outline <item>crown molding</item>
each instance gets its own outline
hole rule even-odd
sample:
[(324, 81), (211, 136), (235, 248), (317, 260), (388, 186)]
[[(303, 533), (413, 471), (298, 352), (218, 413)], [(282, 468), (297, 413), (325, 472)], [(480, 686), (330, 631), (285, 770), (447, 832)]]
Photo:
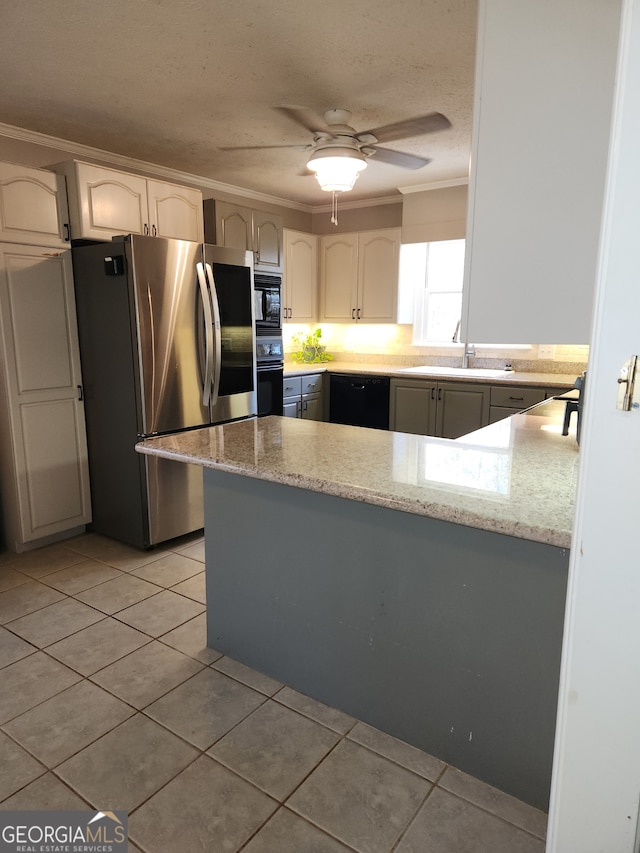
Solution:
[(461, 177), (427, 183), (418, 185), (414, 185), (402, 187), (398, 187), (399, 192), (403, 194), (408, 194), (464, 185), (469, 183), (469, 176), (461, 176)]
[[(341, 194), (337, 197), (340, 210), (347, 210), (365, 207), (370, 207), (402, 203), (402, 196), (393, 196), (368, 199), (363, 199), (346, 202), (342, 201)], [(332, 208), (331, 203), (319, 206), (312, 206), (312, 214), (319, 213), (331, 212)]]
[(90, 146), (22, 128), (0, 123), (0, 136), (10, 138), (67, 152), (74, 157), (82, 157), (101, 161), (102, 163), (152, 174), (160, 178), (165, 178), (170, 181), (195, 185), (199, 188), (205, 188), (242, 197), (247, 199), (286, 207), (307, 213), (313, 213), (311, 206), (263, 193), (231, 185), (202, 176), (118, 154)]
[[(312, 214), (330, 212), (332, 204), (310, 205), (228, 184), (206, 177), (145, 161), (20, 127), (0, 123), (0, 136), (68, 152), (70, 156), (98, 160), (102, 163), (126, 169), (147, 173), (173, 182), (184, 183), (237, 196), (249, 200), (282, 206), (301, 212)], [(458, 178), (398, 188), (401, 195), (467, 184), (468, 176)], [(393, 196), (355, 200), (351, 202), (340, 201), (340, 208), (344, 210), (402, 203), (402, 196)]]

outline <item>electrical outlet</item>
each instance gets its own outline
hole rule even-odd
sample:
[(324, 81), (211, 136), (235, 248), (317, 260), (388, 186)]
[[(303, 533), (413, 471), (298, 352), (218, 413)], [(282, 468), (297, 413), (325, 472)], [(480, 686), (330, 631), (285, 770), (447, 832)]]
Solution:
[(553, 360), (555, 356), (555, 345), (539, 345), (538, 350), (538, 359)]

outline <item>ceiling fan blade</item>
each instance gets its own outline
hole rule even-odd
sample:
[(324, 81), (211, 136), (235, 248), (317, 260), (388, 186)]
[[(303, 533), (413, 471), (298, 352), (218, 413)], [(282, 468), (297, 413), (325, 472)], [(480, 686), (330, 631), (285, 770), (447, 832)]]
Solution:
[(313, 133), (319, 132), (333, 134), (332, 130), (322, 117), (316, 114), (313, 110), (303, 107), (282, 105), (277, 108), (285, 113), (294, 121)]
[[(399, 139), (412, 137), (449, 128), (451, 124), (445, 116), (437, 112), (391, 124), (364, 132), (375, 136), (378, 142), (382, 142), (393, 141)], [(359, 137), (364, 134), (358, 134)]]
[(306, 144), (302, 143), (297, 145), (288, 144), (272, 145), (240, 146), (218, 146), (216, 150), (225, 151), (255, 150), (274, 149), (295, 149), (303, 151), (313, 149), (313, 144)]
[(430, 163), (431, 159), (405, 153), (385, 148), (375, 147), (372, 157), (377, 161), (404, 168), (413, 170), (418, 169)]

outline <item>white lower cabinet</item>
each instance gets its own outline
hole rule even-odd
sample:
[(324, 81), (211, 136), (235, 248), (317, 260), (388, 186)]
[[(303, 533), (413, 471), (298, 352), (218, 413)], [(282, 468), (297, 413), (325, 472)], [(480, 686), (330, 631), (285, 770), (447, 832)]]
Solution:
[(283, 386), (283, 416), (290, 417), (324, 421), (323, 388), (323, 377), (319, 374), (311, 374), (285, 378)]
[(83, 527), (91, 519), (87, 448), (70, 250), (57, 251), (41, 247), (0, 244), (0, 433), (0, 469), (2, 477), (2, 509), (6, 544), (11, 550), (22, 551), (47, 538)]

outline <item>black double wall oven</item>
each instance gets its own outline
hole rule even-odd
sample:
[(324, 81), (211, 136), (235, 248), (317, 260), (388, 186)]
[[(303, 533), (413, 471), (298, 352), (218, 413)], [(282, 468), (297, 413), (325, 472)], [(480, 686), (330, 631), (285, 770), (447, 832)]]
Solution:
[(255, 273), (254, 278), (256, 330), (257, 400), (258, 416), (283, 415), (283, 378), (284, 356), (282, 333), (282, 276)]

